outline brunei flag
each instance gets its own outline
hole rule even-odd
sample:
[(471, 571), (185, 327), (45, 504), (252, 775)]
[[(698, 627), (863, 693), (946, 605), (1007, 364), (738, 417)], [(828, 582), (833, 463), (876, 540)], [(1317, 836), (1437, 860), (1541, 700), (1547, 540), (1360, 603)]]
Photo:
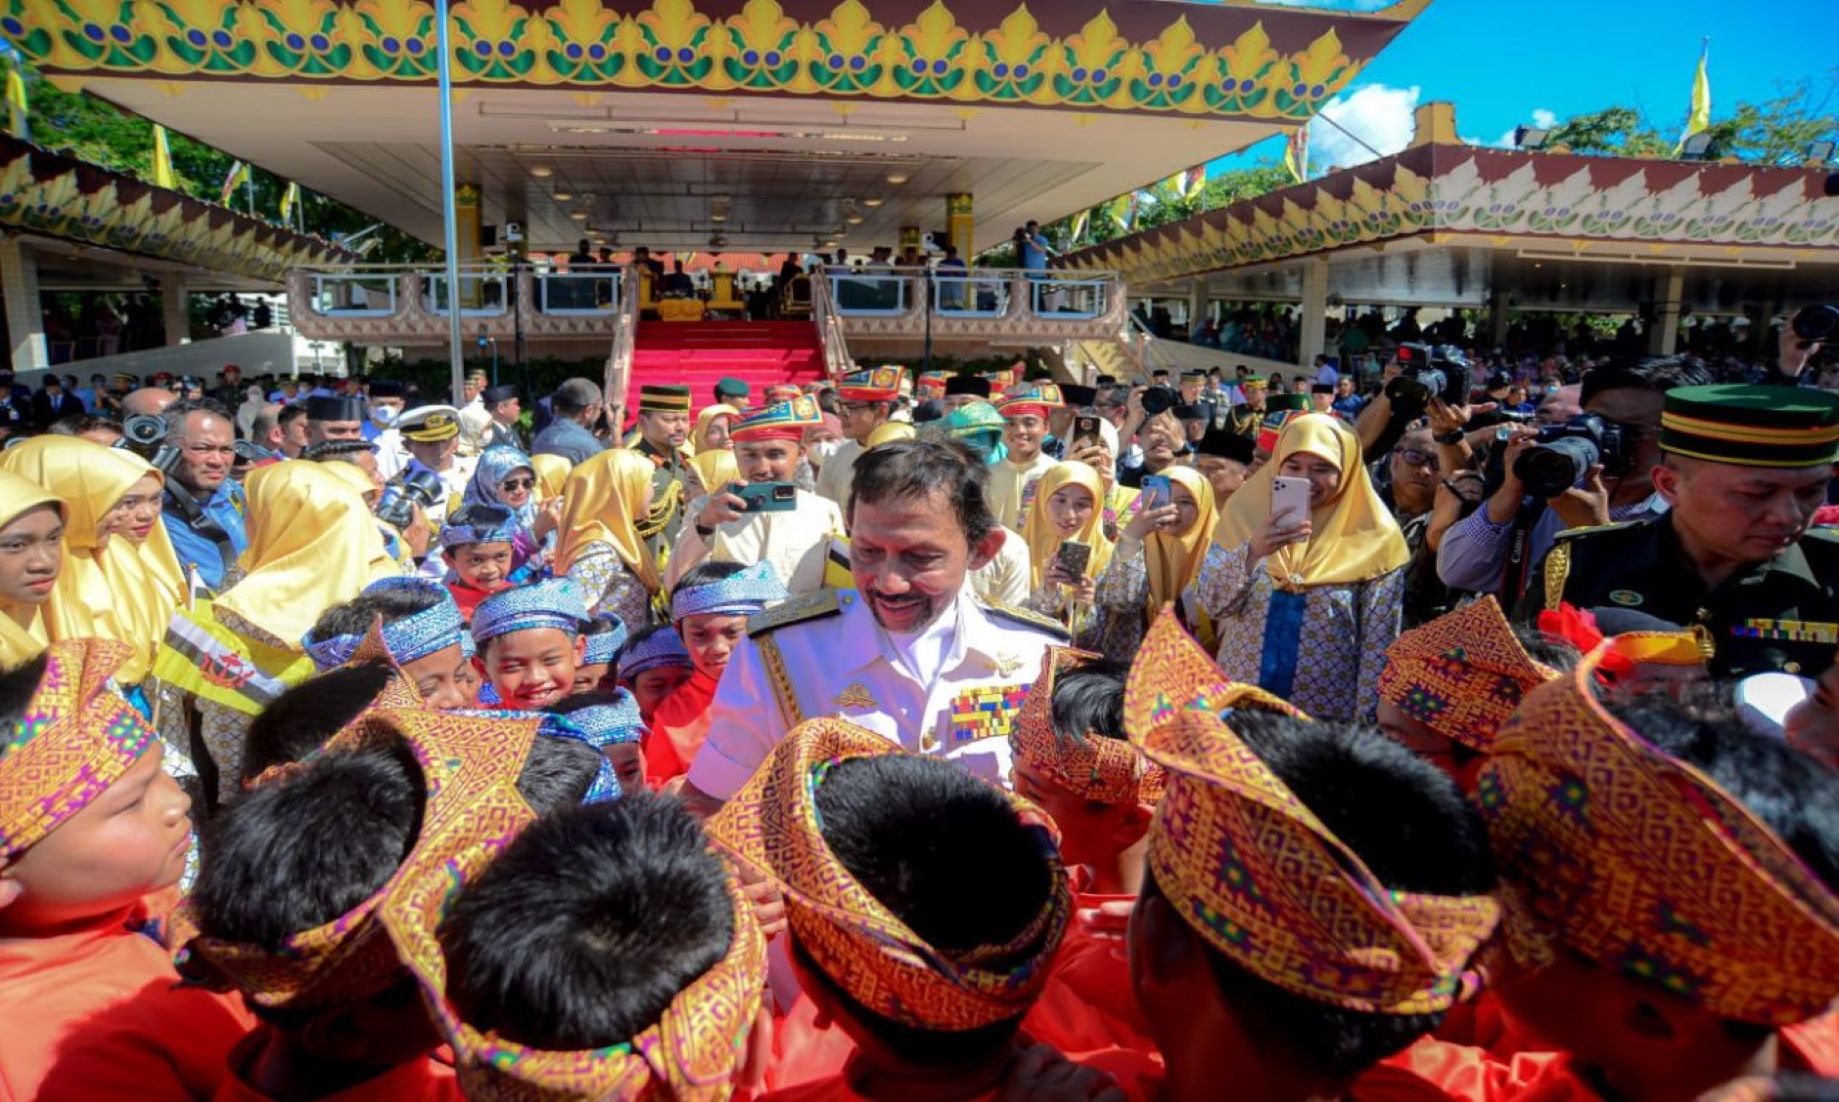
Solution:
[(1068, 238), (1069, 246), (1076, 246), (1084, 236), (1089, 225), (1091, 210), (1087, 209), (1080, 212), (1074, 219), (1071, 225)]
[(1308, 126), (1305, 124), (1292, 133), (1286, 146), (1284, 160), (1285, 166), (1297, 182), (1305, 182), (1308, 178)]
[(1693, 135), (1708, 130), (1711, 110), (1711, 98), (1708, 75), (1708, 38), (1702, 41), (1701, 53), (1694, 80), (1689, 114), (1675, 154), (1682, 152), (1686, 140)]
[(9, 129), (12, 134), (25, 140), (30, 140), (30, 130), (28, 118), (28, 105), (26, 85), (21, 70), (15, 65), (8, 68), (5, 77), (5, 97), (8, 109)]
[(229, 206), (234, 195), (238, 188), (248, 185), (251, 180), (251, 171), (248, 163), (238, 160), (233, 165), (224, 179), (220, 193), (220, 205)]
[(279, 209), (280, 219), (283, 225), (292, 226), (291, 216), (300, 199), (300, 189), (297, 182), (290, 182), (284, 192), (280, 200)]
[(171, 190), (176, 187), (176, 180), (172, 164), (167, 132), (163, 126), (155, 124), (153, 131), (154, 142), (152, 171), (154, 185)]

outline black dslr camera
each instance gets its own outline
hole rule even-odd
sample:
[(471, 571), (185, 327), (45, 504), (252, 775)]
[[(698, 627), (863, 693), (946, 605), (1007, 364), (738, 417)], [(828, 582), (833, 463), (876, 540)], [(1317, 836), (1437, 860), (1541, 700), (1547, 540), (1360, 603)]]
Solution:
[(1146, 415), (1152, 417), (1172, 409), (1179, 401), (1179, 393), (1174, 389), (1165, 385), (1158, 384), (1146, 387), (1140, 398), (1141, 407)]
[(1606, 474), (1612, 476), (1624, 473), (1632, 461), (1632, 452), (1625, 427), (1593, 413), (1584, 413), (1564, 423), (1541, 428), (1533, 444), (1515, 462), (1513, 471), (1534, 498), (1549, 499), (1582, 482), (1591, 467), (1600, 463)]
[(1451, 346), (1405, 343), (1398, 347), (1396, 357), (1401, 373), (1386, 384), (1385, 393), (1395, 410), (1414, 415), (1425, 410), (1433, 399), (1440, 398), (1453, 405), (1465, 404), (1470, 389), (1471, 365), (1459, 350)]
[(439, 501), (446, 490), (436, 473), (425, 469), (417, 469), (386, 486), (381, 495), (375, 510), (377, 517), (399, 530), (404, 530), (414, 521), (414, 506), (419, 505), (424, 511)]
[(170, 474), (179, 460), (179, 449), (169, 441), (169, 430), (166, 420), (159, 415), (138, 414), (128, 417), (122, 424), (122, 436), (115, 446), (133, 452), (146, 460), (164, 474)]

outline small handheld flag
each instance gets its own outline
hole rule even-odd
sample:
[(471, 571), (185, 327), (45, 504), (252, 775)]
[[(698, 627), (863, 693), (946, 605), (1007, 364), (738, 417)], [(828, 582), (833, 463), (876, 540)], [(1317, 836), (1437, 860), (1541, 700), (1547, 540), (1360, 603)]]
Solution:
[(220, 194), (220, 205), (229, 206), (237, 189), (251, 183), (250, 167), (244, 162), (237, 160), (224, 178)]

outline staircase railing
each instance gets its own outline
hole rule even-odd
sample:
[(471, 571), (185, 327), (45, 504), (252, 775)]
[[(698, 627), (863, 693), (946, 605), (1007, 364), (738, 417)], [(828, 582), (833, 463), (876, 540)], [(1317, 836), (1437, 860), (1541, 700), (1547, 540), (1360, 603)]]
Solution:
[(811, 280), (811, 298), (813, 322), (817, 327), (824, 358), (826, 377), (833, 381), (856, 370), (854, 361), (849, 352), (841, 318), (835, 307), (830, 280), (820, 275)]
[(1134, 365), (1140, 381), (1147, 382), (1153, 370), (1160, 368), (1173, 371), (1177, 365), (1173, 356), (1160, 345), (1159, 339), (1134, 312), (1126, 312), (1126, 325), (1119, 342)]
[(623, 273), (610, 355), (607, 361), (604, 395), (609, 407), (609, 416), (617, 422), (623, 415), (634, 355), (639, 317), (640, 286), (636, 266), (628, 266)]

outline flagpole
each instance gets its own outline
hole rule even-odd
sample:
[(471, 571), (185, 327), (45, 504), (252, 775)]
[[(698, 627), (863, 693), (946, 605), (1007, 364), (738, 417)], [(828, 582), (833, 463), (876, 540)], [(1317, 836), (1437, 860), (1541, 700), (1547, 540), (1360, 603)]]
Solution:
[(448, 0), (436, 0), (437, 33), (442, 202), (444, 227), (445, 271), (449, 295), (448, 310), (451, 380), (452, 394), (456, 399), (462, 394), (464, 386), (463, 348), (458, 267), (458, 238), (452, 120), (452, 84)]

